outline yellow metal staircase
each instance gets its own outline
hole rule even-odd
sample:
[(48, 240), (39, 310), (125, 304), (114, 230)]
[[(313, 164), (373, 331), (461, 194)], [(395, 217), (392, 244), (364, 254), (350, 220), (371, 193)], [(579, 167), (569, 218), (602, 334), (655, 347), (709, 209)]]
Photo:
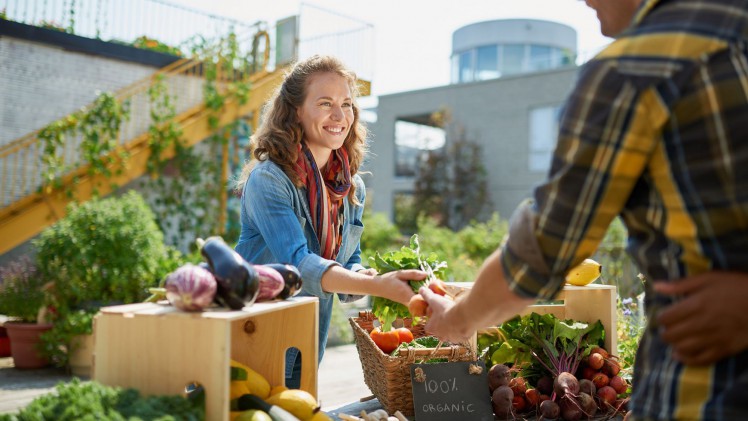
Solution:
[[(89, 165), (76, 150), (81, 139), (69, 139), (60, 153), (66, 158), (65, 166), (70, 171), (59, 175), (63, 185), (62, 189), (45, 188), (41, 177), (45, 164), (42, 159), (43, 143), (39, 137), (39, 130), (0, 147), (0, 255), (28, 240), (65, 215), (67, 205), (72, 201), (82, 202), (90, 199), (96, 191), (99, 196), (107, 195), (117, 186), (122, 186), (146, 173), (151, 150), (149, 146), (150, 105), (147, 92), (154, 83), (165, 83), (177, 99), (177, 115), (174, 120), (182, 129), (181, 145), (191, 146), (207, 138), (217, 130), (241, 118), (252, 117), (256, 123), (261, 107), (282, 80), (282, 68), (269, 72), (264, 69), (252, 74), (218, 73), (215, 82), (219, 91), (225, 91), (231, 82), (249, 81), (251, 88), (248, 101), (243, 104), (229, 95), (217, 116), (218, 126), (209, 125), (209, 119), (212, 111), (207, 108), (203, 96), (203, 89), (207, 81), (204, 64), (199, 60), (181, 59), (151, 75), (117, 92), (116, 97), (120, 102), (129, 101), (131, 105), (130, 120), (123, 121), (118, 138), (118, 150), (110, 154), (113, 158), (124, 151), (130, 156), (120, 164), (122, 169), (107, 177), (89, 174)], [(161, 153), (162, 158), (167, 159), (175, 155), (173, 148)]]

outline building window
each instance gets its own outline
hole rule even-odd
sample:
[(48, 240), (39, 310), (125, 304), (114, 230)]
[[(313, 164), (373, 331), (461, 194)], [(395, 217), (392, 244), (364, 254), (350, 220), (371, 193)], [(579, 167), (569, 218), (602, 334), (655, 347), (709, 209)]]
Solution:
[(530, 45), (529, 52), (529, 60), (528, 64), (529, 66), (528, 71), (536, 71), (549, 69), (553, 67), (552, 56), (552, 48), (547, 46), (535, 45)]
[(558, 123), (560, 110), (560, 106), (551, 106), (549, 107), (540, 107), (531, 109), (529, 113), (529, 161), (528, 163), (530, 172), (547, 172), (550, 168), (553, 151), (555, 147), (558, 133)]
[(488, 80), (500, 77), (498, 62), (498, 47), (494, 45), (477, 48), (476, 69), (476, 80)]
[(522, 73), (525, 67), (524, 65), (525, 55), (525, 45), (521, 44), (509, 44), (502, 46), (502, 58), (500, 71), (502, 75), (510, 75)]
[(462, 53), (459, 56), (459, 79), (460, 83), (472, 82), (474, 78), (473, 56), (474, 50), (470, 50)]
[(395, 176), (402, 177), (416, 177), (421, 160), (425, 159), (428, 152), (443, 147), (445, 143), (445, 133), (443, 129), (429, 125), (430, 115), (424, 115), (426, 116), (414, 117), (408, 120), (398, 120), (395, 124)]

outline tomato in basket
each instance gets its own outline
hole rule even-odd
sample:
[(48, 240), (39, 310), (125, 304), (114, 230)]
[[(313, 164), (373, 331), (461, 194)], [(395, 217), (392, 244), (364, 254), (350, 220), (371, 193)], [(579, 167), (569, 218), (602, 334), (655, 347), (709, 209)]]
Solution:
[(413, 333), (407, 328), (405, 327), (401, 327), (394, 330), (398, 333), (400, 343), (409, 343), (413, 341), (414, 337)]
[(376, 327), (371, 331), (370, 336), (374, 342), (384, 353), (388, 354), (395, 350), (399, 346), (400, 342), (400, 337), (396, 329), (392, 329), (386, 332), (382, 332), (379, 327)]

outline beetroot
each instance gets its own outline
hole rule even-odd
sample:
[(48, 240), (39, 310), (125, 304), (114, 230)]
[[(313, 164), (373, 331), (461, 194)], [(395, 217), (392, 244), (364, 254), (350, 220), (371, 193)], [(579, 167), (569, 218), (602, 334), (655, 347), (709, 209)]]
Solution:
[(515, 396), (524, 396), (527, 387), (525, 379), (522, 377), (515, 377), (510, 379), (508, 385), (512, 390)]
[(492, 394), (492, 404), (494, 412), (497, 417), (506, 417), (512, 415), (513, 402), (514, 396), (512, 390), (508, 386), (502, 385), (495, 389)]
[(558, 375), (554, 381), (554, 389), (555, 393), (559, 396), (564, 396), (565, 394), (569, 394), (575, 397), (579, 392), (579, 385), (578, 381), (575, 376), (568, 372), (563, 372)]
[(617, 394), (621, 394), (626, 392), (628, 388), (628, 385), (626, 381), (621, 377), (616, 375), (610, 378), (609, 385), (615, 390)]
[(597, 389), (599, 389), (609, 384), (609, 378), (606, 374), (602, 373), (598, 373), (593, 377), (592, 381)]
[(560, 415), (561, 411), (559, 405), (555, 402), (551, 400), (543, 400), (540, 405), (540, 414), (545, 418), (553, 420), (557, 419)]
[(591, 354), (590, 355), (587, 362), (588, 364), (592, 369), (599, 370), (602, 368), (605, 361), (604, 357), (599, 353), (596, 352)]
[(168, 275), (165, 283), (166, 297), (170, 304), (179, 309), (185, 311), (200, 311), (209, 306), (212, 302), (216, 293), (216, 281), (213, 275), (204, 268), (189, 263), (180, 267)]
[(596, 370), (588, 366), (587, 366), (582, 369), (581, 373), (581, 377), (585, 379), (592, 380), (594, 377), (598, 372), (598, 370)]
[(541, 393), (541, 394), (550, 395), (553, 393), (553, 379), (547, 376), (543, 376), (538, 379), (536, 387)]
[(594, 347), (590, 349), (590, 354), (594, 353), (598, 353), (605, 359), (609, 358), (610, 355), (604, 348), (597, 346)]
[(508, 386), (511, 378), (509, 367), (503, 364), (494, 364), (490, 369), (488, 373), (489, 389), (492, 393), (496, 389), (501, 386)]
[(527, 403), (524, 397), (515, 395), (512, 400), (512, 406), (515, 413), (525, 412), (523, 411), (527, 408)]
[(612, 377), (617, 375), (620, 371), (620, 364), (616, 360), (612, 359), (606, 359), (603, 366), (602, 370), (608, 377)]
[(593, 417), (596, 413), (598, 408), (594, 398), (590, 395), (581, 391), (577, 399), (582, 411), (584, 416), (588, 418)]
[(525, 392), (525, 397), (527, 401), (531, 406), (536, 407), (540, 404), (542, 395), (540, 393), (537, 389), (527, 389)]
[(580, 392), (586, 393), (592, 396), (596, 396), (596, 391), (597, 389), (594, 383), (590, 380), (586, 379), (581, 379), (583, 380), (579, 380), (580, 390)]
[(612, 406), (616, 400), (617, 396), (615, 391), (611, 386), (605, 386), (597, 390), (597, 396), (601, 401), (600, 408), (604, 408), (610, 405)]
[(569, 395), (562, 398), (559, 405), (561, 414), (561, 418), (565, 421), (577, 421), (581, 419), (583, 414), (579, 404), (575, 399)]

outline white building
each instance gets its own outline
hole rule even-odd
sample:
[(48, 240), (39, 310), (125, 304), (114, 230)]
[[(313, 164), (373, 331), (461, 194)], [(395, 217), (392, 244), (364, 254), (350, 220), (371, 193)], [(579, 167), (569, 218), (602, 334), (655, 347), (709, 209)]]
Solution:
[(553, 22), (524, 19), (483, 21), (463, 27), (453, 33), (451, 85), (380, 96), (377, 109), (377, 121), (368, 125), (372, 134), (371, 157), (365, 168), (373, 174), (365, 179), (373, 212), (384, 212), (394, 219), (394, 205), (396, 196), (413, 194), (418, 159), (424, 151), (444, 146), (449, 140), (444, 130), (433, 127), (430, 118), (433, 113), (447, 108), (451, 114), (451, 121), (463, 127), (467, 138), (482, 145), (493, 209), (507, 219), (520, 201), (531, 194), (533, 186), (546, 176), (556, 139), (557, 117), (561, 106), (576, 77), (576, 33), (573, 28)]

